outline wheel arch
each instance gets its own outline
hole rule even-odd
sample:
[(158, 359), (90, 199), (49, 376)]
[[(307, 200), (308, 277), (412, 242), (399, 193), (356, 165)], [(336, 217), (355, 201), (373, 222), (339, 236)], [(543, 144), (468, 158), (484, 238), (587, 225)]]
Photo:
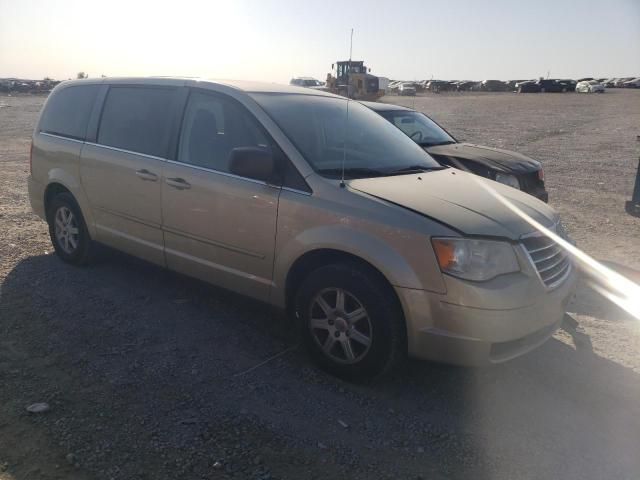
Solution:
[(296, 259), (289, 270), (286, 277), (284, 290), (285, 298), (285, 307), (288, 314), (293, 314), (294, 300), (299, 287), (302, 282), (307, 275), (319, 267), (331, 264), (351, 264), (355, 265), (374, 277), (384, 285), (393, 299), (400, 312), (404, 313), (401, 302), (392, 284), (384, 274), (375, 266), (360, 256), (341, 250), (333, 248), (318, 248), (307, 252)]
[(292, 287), (300, 278), (300, 271), (305, 272), (323, 262), (353, 261), (373, 271), (394, 289), (398, 287), (444, 292), (446, 288), (435, 259), (435, 255), (426, 248), (422, 249), (420, 243), (422, 237), (391, 235), (386, 231), (365, 231), (341, 224), (330, 224), (303, 230), (299, 234), (280, 241), (277, 246), (273, 269), (273, 282), (270, 295), (270, 303), (279, 308), (286, 309)]
[(61, 193), (68, 193), (75, 198), (73, 194), (67, 187), (62, 184), (58, 182), (52, 182), (47, 185), (44, 192), (44, 204), (46, 220), (50, 222), (50, 205), (54, 198), (56, 196)]
[(80, 183), (75, 177), (64, 170), (59, 168), (55, 168), (50, 171), (48, 175), (48, 182), (44, 190), (44, 198), (43, 196), (45, 218), (48, 222), (49, 213), (48, 213), (50, 202), (57, 194), (66, 192), (73, 196), (83, 216), (91, 237), (95, 239), (95, 226), (93, 216), (87, 199)]

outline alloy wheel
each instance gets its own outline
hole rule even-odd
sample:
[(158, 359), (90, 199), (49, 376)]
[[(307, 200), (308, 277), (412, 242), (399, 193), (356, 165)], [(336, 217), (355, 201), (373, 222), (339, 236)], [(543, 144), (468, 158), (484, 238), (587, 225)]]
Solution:
[(79, 229), (77, 220), (72, 211), (67, 206), (62, 206), (57, 209), (54, 218), (54, 227), (55, 237), (58, 244), (66, 254), (71, 254), (78, 248), (79, 242)]
[(319, 292), (312, 300), (309, 313), (309, 327), (315, 341), (320, 347), (325, 356), (336, 362), (344, 364), (352, 364), (361, 360), (368, 352), (372, 344), (373, 332), (371, 321), (368, 313), (360, 301), (352, 293), (340, 288), (328, 288)]

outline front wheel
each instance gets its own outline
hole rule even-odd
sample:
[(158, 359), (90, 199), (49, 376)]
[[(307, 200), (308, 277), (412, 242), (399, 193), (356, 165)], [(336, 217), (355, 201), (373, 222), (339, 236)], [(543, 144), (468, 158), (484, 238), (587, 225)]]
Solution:
[(77, 265), (85, 264), (89, 261), (92, 243), (87, 227), (79, 207), (73, 196), (69, 193), (64, 192), (59, 194), (54, 197), (48, 209), (49, 234), (54, 248), (58, 256), (65, 262)]
[(340, 377), (351, 379), (369, 379), (393, 369), (406, 355), (406, 333), (403, 316), (393, 291), (375, 272), (356, 264), (333, 264), (315, 270), (305, 279), (296, 296), (296, 315), (301, 327), (303, 337), (312, 359), (324, 369)]

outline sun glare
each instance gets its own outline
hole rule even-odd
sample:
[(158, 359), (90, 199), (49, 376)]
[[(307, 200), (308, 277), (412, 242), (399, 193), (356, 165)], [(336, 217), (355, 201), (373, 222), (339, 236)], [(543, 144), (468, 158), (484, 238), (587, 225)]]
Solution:
[(580, 268), (587, 278), (589, 284), (593, 289), (640, 321), (640, 285), (639, 285), (602, 264), (554, 232), (545, 227), (532, 218), (485, 182), (471, 175), (471, 177), (504, 205), (540, 232), (550, 238), (566, 251), (572, 258), (576, 266)]

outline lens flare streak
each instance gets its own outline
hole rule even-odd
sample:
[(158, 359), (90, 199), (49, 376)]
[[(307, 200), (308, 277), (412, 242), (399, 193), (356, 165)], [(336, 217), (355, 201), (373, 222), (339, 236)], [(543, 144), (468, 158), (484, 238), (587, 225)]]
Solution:
[(540, 232), (555, 242), (569, 254), (574, 262), (584, 273), (588, 278), (589, 285), (597, 292), (627, 312), (636, 319), (640, 321), (640, 286), (627, 278), (602, 264), (553, 231), (547, 228), (532, 218), (494, 189), (485, 181), (474, 178), (483, 188), (505, 206)]

